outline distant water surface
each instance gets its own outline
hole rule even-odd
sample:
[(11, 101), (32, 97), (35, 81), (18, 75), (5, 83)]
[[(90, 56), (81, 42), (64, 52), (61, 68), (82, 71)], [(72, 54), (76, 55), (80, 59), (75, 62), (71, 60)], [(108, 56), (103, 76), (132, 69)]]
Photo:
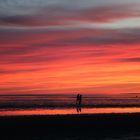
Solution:
[(87, 95), (83, 95), (82, 105), (81, 106), (77, 108), (75, 104), (76, 99), (76, 95), (1, 95), (0, 98), (0, 116), (24, 115), (51, 115), (72, 114), (76, 114), (78, 113), (83, 114), (87, 114), (108, 113), (129, 113), (140, 112), (140, 99), (139, 97), (131, 96), (127, 97), (123, 96), (103, 96)]

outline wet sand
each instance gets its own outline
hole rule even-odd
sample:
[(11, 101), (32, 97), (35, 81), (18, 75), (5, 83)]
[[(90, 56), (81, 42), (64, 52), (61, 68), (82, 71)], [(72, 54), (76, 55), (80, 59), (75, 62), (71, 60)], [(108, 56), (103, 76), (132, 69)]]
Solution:
[(46, 116), (26, 116), (0, 117), (0, 139), (3, 140), (86, 140), (84, 139), (93, 140), (115, 140), (140, 139), (140, 113), (134, 113), (132, 114), (105, 114), (83, 115), (68, 115)]
[(36, 108), (28, 109), (30, 108), (22, 109), (10, 109), (12, 110), (4, 109), (0, 109), (0, 116), (26, 116), (45, 115), (49, 116), (47, 115), (75, 115), (80, 114), (84, 115), (88, 114), (92, 115), (90, 114), (105, 114), (118, 113), (116, 114), (121, 113), (140, 113), (140, 108), (136, 107), (132, 107), (118, 108), (117, 107), (115, 108), (111, 107), (107, 108), (103, 107), (105, 108), (84, 108), (79, 107), (75, 108)]

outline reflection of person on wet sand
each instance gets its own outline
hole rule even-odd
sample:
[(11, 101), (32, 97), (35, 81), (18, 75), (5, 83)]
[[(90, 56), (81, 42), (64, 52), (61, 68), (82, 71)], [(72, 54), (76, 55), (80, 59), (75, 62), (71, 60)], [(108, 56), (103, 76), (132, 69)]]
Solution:
[(77, 106), (76, 109), (79, 114), (81, 111), (81, 107), (79, 106)]

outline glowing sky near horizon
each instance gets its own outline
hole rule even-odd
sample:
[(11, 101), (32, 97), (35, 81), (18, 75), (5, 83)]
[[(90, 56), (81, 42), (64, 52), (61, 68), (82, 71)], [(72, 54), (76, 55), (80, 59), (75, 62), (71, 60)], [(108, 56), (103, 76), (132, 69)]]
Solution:
[(58, 93), (107, 93), (111, 94), (120, 93), (140, 93), (140, 0), (103, 0), (29, 0), (1, 0), (0, 3), (0, 94), (28, 94), (51, 93), (49, 94)]

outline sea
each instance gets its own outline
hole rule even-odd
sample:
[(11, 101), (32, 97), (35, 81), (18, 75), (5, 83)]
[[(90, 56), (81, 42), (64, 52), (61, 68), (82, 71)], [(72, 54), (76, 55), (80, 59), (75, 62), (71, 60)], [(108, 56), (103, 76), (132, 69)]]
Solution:
[(139, 96), (129, 95), (130, 94), (122, 95), (91, 95), (83, 94), (82, 97), (82, 101), (81, 105), (76, 105), (76, 94), (56, 94), (58, 95), (50, 94), (40, 95), (42, 94), (38, 95), (0, 95), (0, 116), (16, 116), (47, 115), (62, 115), (79, 114), (77, 115), (84, 114), (96, 114), (117, 113), (140, 113), (140, 98)]

